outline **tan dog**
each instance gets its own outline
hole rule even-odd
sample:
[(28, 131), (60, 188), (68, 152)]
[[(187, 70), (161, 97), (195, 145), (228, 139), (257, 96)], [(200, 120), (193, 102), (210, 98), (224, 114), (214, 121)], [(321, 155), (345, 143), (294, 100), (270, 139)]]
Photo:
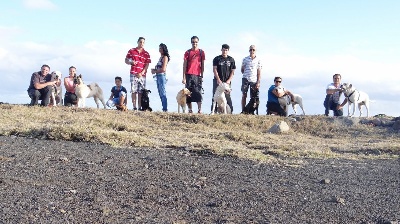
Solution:
[(191, 92), (187, 88), (183, 88), (183, 89), (179, 91), (176, 97), (176, 98), (178, 105), (178, 113), (180, 113), (180, 109), (182, 109), (182, 112), (185, 113), (186, 109), (186, 100), (188, 95), (190, 97)]
[(105, 110), (106, 106), (103, 95), (103, 91), (102, 90), (97, 83), (91, 83), (90, 85), (86, 85), (84, 84), (82, 79), (82, 75), (80, 74), (79, 76), (75, 76), (74, 81), (76, 85), (75, 90), (75, 94), (77, 95), (78, 99), (78, 107), (85, 107), (85, 99), (88, 98), (93, 97), (97, 106), (98, 109), (99, 107), (99, 100), (101, 101), (104, 107)]

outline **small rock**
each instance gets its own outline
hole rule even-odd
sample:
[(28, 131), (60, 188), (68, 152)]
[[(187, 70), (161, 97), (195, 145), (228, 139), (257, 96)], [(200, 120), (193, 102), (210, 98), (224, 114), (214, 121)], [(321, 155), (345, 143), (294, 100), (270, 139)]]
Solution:
[(201, 177), (198, 179), (205, 181), (207, 178), (208, 177)]
[(380, 126), (382, 123), (381, 119), (377, 118), (375, 119), (373, 119), (372, 122), (375, 126)]
[(341, 198), (337, 196), (334, 196), (332, 199), (333, 202), (343, 204), (345, 203), (345, 199)]
[(280, 133), (287, 132), (289, 131), (289, 127), (285, 121), (280, 121), (282, 122), (277, 123), (271, 127), (268, 131), (269, 132), (275, 134)]
[(67, 212), (63, 209), (60, 209), (59, 211), (64, 214)]
[(319, 182), (323, 184), (330, 184), (331, 182), (331, 180), (329, 179), (323, 179)]
[(400, 120), (398, 120), (394, 122), (393, 126), (392, 126), (394, 130), (400, 130)]
[(64, 162), (69, 162), (69, 159), (65, 157), (62, 157), (58, 159), (61, 161)]

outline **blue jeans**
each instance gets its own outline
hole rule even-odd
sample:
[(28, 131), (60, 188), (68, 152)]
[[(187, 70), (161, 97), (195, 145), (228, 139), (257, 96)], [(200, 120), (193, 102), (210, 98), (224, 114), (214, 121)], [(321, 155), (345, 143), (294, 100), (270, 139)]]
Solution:
[(162, 109), (163, 111), (167, 111), (167, 102), (166, 91), (165, 86), (167, 81), (166, 79), (166, 75), (164, 74), (156, 74), (156, 79), (158, 92), (162, 103)]

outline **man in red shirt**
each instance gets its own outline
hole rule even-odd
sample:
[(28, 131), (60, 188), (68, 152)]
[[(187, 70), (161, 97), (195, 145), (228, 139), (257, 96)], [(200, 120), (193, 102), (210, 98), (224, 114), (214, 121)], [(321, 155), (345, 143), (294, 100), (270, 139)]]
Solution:
[(191, 39), (192, 48), (186, 51), (184, 55), (183, 72), (183, 78), (182, 83), (186, 85), (184, 86), (192, 92), (190, 97), (187, 98), (187, 102), (189, 113), (192, 113), (192, 102), (197, 102), (198, 108), (198, 113), (201, 113), (202, 95), (201, 96), (202, 88), (202, 82), (204, 70), (204, 66), (205, 54), (203, 50), (198, 48), (199, 37), (193, 36)]
[(129, 50), (126, 56), (125, 61), (126, 64), (131, 65), (130, 74), (131, 90), (132, 96), (133, 110), (137, 110), (136, 101), (138, 102), (138, 107), (140, 111), (141, 107), (141, 101), (142, 91), (146, 86), (146, 75), (149, 64), (151, 61), (149, 53), (144, 49), (145, 39), (144, 37), (139, 37), (137, 42), (138, 46)]

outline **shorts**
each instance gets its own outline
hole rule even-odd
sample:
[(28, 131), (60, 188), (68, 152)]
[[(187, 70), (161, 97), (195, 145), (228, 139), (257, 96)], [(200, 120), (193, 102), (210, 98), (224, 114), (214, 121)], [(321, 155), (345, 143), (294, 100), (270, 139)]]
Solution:
[(186, 83), (185, 87), (191, 91), (191, 96), (187, 98), (187, 103), (196, 102), (202, 102), (202, 80), (201, 76), (197, 75), (186, 74)]
[[(250, 88), (254, 88), (256, 87), (256, 83), (254, 82), (249, 82), (247, 78), (242, 78), (242, 81), (241, 90), (243, 94), (243, 95), (247, 95), (247, 93), (249, 89)], [(252, 91), (250, 91), (250, 94), (252, 94)], [(251, 95), (250, 97), (252, 97)]]
[(136, 75), (134, 74), (130, 74), (131, 89), (131, 93), (141, 93), (143, 89), (147, 88), (146, 87), (146, 78), (142, 76), (141, 78), (136, 77)]

